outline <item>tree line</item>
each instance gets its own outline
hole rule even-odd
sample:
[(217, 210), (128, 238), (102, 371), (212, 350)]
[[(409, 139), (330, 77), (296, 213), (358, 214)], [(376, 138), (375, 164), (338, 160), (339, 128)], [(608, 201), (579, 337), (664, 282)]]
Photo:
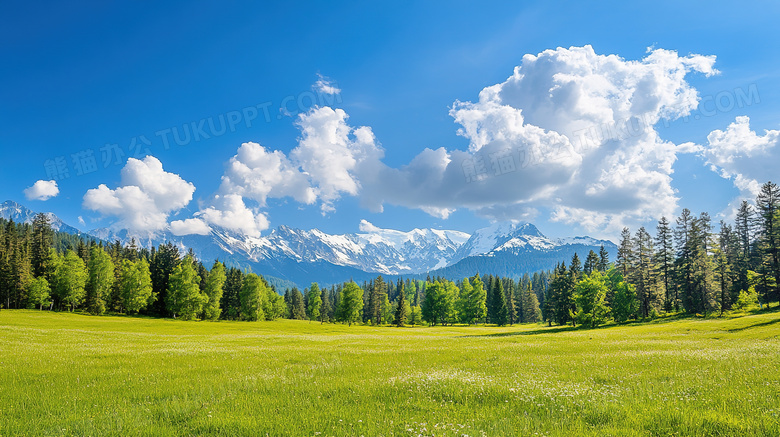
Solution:
[(658, 223), (654, 237), (643, 226), (634, 233), (623, 228), (616, 261), (611, 263), (606, 250), (590, 251), (583, 262), (576, 253), (568, 264), (562, 262), (552, 271), (524, 275), (519, 279), (480, 274), (454, 281), (441, 277), (413, 280), (387, 281), (381, 276), (360, 285), (352, 281), (321, 288), (315, 283), (301, 291), (293, 286), (281, 294), (261, 276), (215, 262), (208, 268), (191, 252), (184, 254), (171, 242), (148, 248), (85, 239), (53, 231), (46, 215), (38, 214), (30, 225), (0, 220), (0, 305), (6, 308), (35, 308), (73, 311), (79, 309), (95, 314), (110, 312), (205, 320), (271, 320), (282, 318), (379, 325), (437, 325), (489, 323), (500, 325), (540, 322), (593, 326), (609, 321), (651, 318), (662, 313), (708, 314), (780, 301), (777, 285), (780, 281), (780, 189), (770, 181), (762, 186), (754, 204), (743, 201), (732, 225), (722, 220), (716, 233), (707, 212), (697, 216), (685, 208), (673, 224), (664, 216)]
[(721, 220), (716, 231), (713, 227), (711, 217), (706, 212), (696, 216), (686, 207), (673, 224), (665, 217), (659, 219), (654, 237), (643, 226), (633, 233), (627, 228), (623, 229), (615, 263), (608, 270), (598, 255), (591, 250), (583, 265), (576, 254), (568, 266), (561, 262), (552, 274), (544, 307), (545, 319), (551, 323), (597, 326), (611, 318), (618, 322), (634, 319), (651, 318), (662, 313), (681, 312), (706, 316), (730, 310), (758, 305), (762, 307), (780, 299), (777, 286), (780, 281), (780, 190), (776, 184), (768, 182), (762, 186), (754, 204), (742, 201), (733, 224)]

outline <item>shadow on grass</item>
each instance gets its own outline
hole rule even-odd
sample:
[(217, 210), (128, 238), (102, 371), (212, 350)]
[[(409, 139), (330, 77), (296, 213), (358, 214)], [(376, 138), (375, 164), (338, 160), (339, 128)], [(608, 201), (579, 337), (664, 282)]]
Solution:
[(780, 323), (780, 319), (773, 319), (775, 320), (770, 320), (765, 322), (757, 323), (737, 328), (735, 328), (727, 330), (729, 332), (739, 332), (753, 328), (754, 328), (771, 325)]
[[(529, 336), (533, 335), (552, 334), (564, 332), (599, 330), (630, 326), (635, 326), (655, 324), (662, 324), (684, 320), (713, 320), (722, 319), (716, 316), (705, 318), (699, 315), (683, 313), (676, 313), (662, 316), (652, 320), (635, 320), (619, 323), (613, 322), (595, 327), (576, 326), (578, 327), (566, 326), (561, 326), (549, 327), (517, 332), (506, 332), (486, 334), (479, 334), (460, 336), (458, 338), (495, 337)], [(738, 332), (752, 328), (776, 324), (780, 324), (780, 318), (729, 330), (727, 332)], [(732, 319), (736, 319), (752, 315), (780, 312), (780, 307), (753, 310), (743, 315), (736, 316)]]
[(549, 334), (562, 332), (577, 331), (582, 329), (581, 327), (561, 326), (517, 332), (509, 332), (486, 334), (479, 334), (458, 336), (458, 338), (467, 338), (490, 337), (502, 337), (521, 336), (545, 334)]

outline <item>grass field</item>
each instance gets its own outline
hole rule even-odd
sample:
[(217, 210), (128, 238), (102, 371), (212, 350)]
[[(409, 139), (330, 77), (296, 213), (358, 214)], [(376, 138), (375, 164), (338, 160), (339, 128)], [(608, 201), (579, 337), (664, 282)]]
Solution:
[(683, 319), (589, 330), (572, 330), (531, 325), (513, 327), (384, 328), (334, 325), (285, 320), (270, 322), (194, 322), (122, 317), (97, 317), (64, 313), (1, 310), (0, 315), (0, 435), (182, 435), (415, 436), (420, 435), (517, 436), (732, 435), (780, 436), (780, 312), (725, 319)]

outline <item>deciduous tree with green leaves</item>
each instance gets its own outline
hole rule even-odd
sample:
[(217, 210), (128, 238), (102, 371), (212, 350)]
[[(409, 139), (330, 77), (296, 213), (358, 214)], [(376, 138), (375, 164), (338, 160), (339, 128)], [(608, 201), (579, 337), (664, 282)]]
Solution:
[(207, 300), (203, 307), (203, 318), (206, 320), (218, 320), (222, 311), (220, 304), (223, 293), (223, 289), (226, 279), (225, 266), (221, 263), (216, 261), (207, 275), (203, 292), (206, 296)]
[(119, 291), (122, 308), (129, 314), (136, 313), (150, 306), (156, 300), (157, 295), (153, 293), (153, 289), (149, 265), (145, 258), (142, 258), (137, 261), (123, 260), (120, 268), (121, 270), (119, 277)]
[(578, 323), (587, 327), (596, 327), (606, 322), (609, 313), (609, 309), (605, 302), (608, 287), (607, 282), (603, 275), (599, 271), (594, 271), (589, 275), (584, 275), (582, 279), (578, 282), (575, 288), (575, 300), (577, 307), (577, 311), (575, 317)]
[(55, 274), (56, 280), (56, 292), (62, 303), (70, 307), (71, 312), (83, 303), (85, 296), (85, 287), (87, 279), (87, 270), (84, 262), (73, 250), (68, 250), (61, 262), (58, 266)]
[(174, 318), (179, 317), (185, 320), (191, 320), (196, 318), (201, 312), (203, 305), (207, 301), (207, 297), (201, 293), (199, 285), (200, 281), (200, 277), (195, 269), (194, 260), (188, 256), (174, 268), (168, 280), (167, 299), (167, 308), (169, 312), (173, 314)]
[(363, 291), (358, 285), (353, 282), (350, 282), (344, 285), (344, 286), (339, 294), (337, 311), (336, 316), (338, 321), (347, 323), (350, 325), (360, 320), (361, 314), (363, 307)]
[(32, 280), (29, 287), (28, 300), (28, 306), (32, 308), (37, 307), (42, 310), (44, 306), (49, 306), (51, 301), (50, 296), (51, 291), (47, 280), (43, 277), (39, 277)]
[(88, 278), (86, 286), (86, 293), (87, 309), (90, 313), (98, 315), (104, 313), (106, 309), (106, 303), (110, 298), (110, 293), (115, 279), (114, 272), (114, 265), (109, 254), (100, 246), (92, 246), (89, 251), (90, 252), (88, 264)]
[(245, 276), (240, 293), (241, 311), (241, 319), (247, 321), (256, 321), (265, 319), (265, 313), (263, 308), (265, 299), (267, 295), (264, 282), (258, 275), (251, 273)]
[(310, 321), (313, 320), (318, 320), (320, 319), (322, 303), (321, 292), (320, 288), (316, 282), (311, 284), (306, 300), (307, 302), (307, 315)]

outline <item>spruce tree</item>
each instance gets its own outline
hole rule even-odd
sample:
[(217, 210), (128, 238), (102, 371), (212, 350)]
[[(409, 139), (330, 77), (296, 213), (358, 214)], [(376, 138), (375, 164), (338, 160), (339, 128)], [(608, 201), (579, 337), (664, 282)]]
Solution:
[(306, 318), (306, 312), (303, 295), (297, 287), (293, 287), (290, 292), (289, 300), (290, 310), (290, 319), (305, 320)]
[(32, 227), (33, 225), (31, 260), (32, 272), (35, 277), (41, 277), (45, 275), (49, 252), (53, 245), (53, 240), (54, 232), (51, 226), (50, 220), (48, 215), (41, 213), (37, 213), (33, 220)]
[(605, 247), (601, 244), (599, 252), (599, 257), (598, 270), (603, 273), (605, 273), (609, 267), (609, 256), (608, 252)]
[[(169, 277), (181, 261), (180, 253), (177, 247), (169, 242), (158, 247), (154, 255), (150, 261), (150, 270), (153, 286), (153, 291), (158, 297), (152, 310), (160, 316), (165, 316), (170, 314), (166, 306), (168, 301), (167, 297)], [(130, 256), (125, 258), (133, 260)]]
[[(690, 301), (689, 297), (693, 292), (693, 282), (694, 265), (693, 260), (697, 250), (696, 242), (693, 236), (693, 226), (695, 219), (688, 208), (684, 208), (676, 221), (677, 225), (674, 231), (675, 243), (677, 250), (674, 267), (676, 275), (676, 282), (678, 285), (675, 289), (675, 294), (674, 298), (675, 306), (675, 310), (679, 311), (679, 303), (682, 303), (683, 298), (688, 304)], [(683, 305), (689, 312), (690, 308)]]
[(621, 233), (621, 239), (618, 250), (616, 266), (621, 272), (624, 278), (628, 278), (631, 272), (630, 272), (633, 260), (633, 240), (630, 231), (627, 227), (624, 227)]
[(635, 236), (632, 246), (634, 250), (633, 258), (634, 262), (628, 279), (635, 285), (637, 294), (640, 301), (640, 309), (642, 317), (648, 317), (655, 306), (656, 299), (654, 269), (652, 261), (654, 257), (653, 239), (644, 227), (640, 227)]
[(530, 281), (521, 293), (523, 304), (522, 303), (523, 313), (523, 323), (536, 323), (541, 320), (541, 316), (540, 305), (535, 292), (533, 291), (531, 282)]
[(656, 250), (653, 258), (663, 297), (663, 306), (665, 311), (671, 311), (675, 306), (673, 289), (676, 288), (674, 281), (674, 259), (673, 232), (666, 217), (662, 217), (658, 222), (655, 243)]
[[(776, 284), (780, 284), (780, 187), (770, 181), (765, 183), (761, 188), (756, 200), (756, 218), (760, 253), (762, 257), (762, 261), (767, 267), (768, 272), (772, 275)], [(780, 294), (775, 286), (772, 292), (780, 305)]]
[(586, 260), (583, 266), (583, 273), (586, 275), (590, 275), (594, 271), (600, 271), (599, 264), (599, 258), (597, 254), (592, 250), (590, 250), (586, 258)]
[(322, 305), (320, 318), (321, 324), (331, 321), (332, 306), (332, 302), (330, 298), (330, 292), (325, 288), (321, 290), (321, 299)]
[(493, 297), (493, 303), (495, 310), (495, 323), (500, 326), (506, 325), (508, 321), (508, 308), (506, 302), (506, 298), (503, 285), (500, 278), (496, 278)]
[(403, 327), (406, 323), (409, 311), (409, 306), (405, 297), (402, 293), (398, 298), (395, 312), (394, 323), (397, 327)]

